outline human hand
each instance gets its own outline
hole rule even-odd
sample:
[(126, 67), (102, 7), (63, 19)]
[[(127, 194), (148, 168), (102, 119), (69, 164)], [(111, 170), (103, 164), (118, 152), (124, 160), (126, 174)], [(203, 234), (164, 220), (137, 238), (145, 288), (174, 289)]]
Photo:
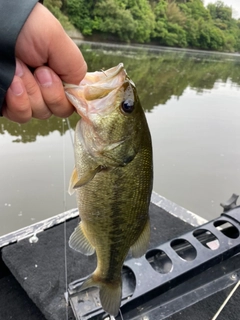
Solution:
[[(75, 110), (66, 98), (63, 87), (62, 82), (77, 84), (82, 80), (86, 73), (87, 67), (83, 57), (79, 49), (67, 35), (58, 21), (43, 5), (37, 3), (24, 25), (18, 37), (15, 50), (16, 62), (16, 68), (14, 77), (12, 83), (7, 92), (5, 102), (2, 112), (4, 116), (13, 121), (21, 123), (26, 122), (32, 118), (47, 119), (53, 114), (60, 117), (67, 117)], [(29, 70), (28, 66), (35, 69), (34, 74)]]

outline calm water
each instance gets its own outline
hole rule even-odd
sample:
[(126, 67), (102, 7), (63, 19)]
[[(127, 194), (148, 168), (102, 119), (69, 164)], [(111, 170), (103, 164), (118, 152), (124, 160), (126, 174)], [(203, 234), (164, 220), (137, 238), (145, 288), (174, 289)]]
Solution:
[[(155, 172), (154, 191), (207, 219), (218, 216), (221, 212), (219, 203), (228, 199), (233, 192), (240, 193), (240, 57), (235, 55), (217, 54), (198, 52), (189, 52), (181, 50), (151, 49), (132, 47), (90, 45), (86, 43), (80, 46), (91, 71), (112, 67), (120, 62), (124, 63), (129, 75), (136, 84), (149, 124), (153, 139)], [(66, 121), (54, 117), (46, 121), (33, 120), (26, 125), (19, 125), (0, 118), (0, 155), (1, 163), (0, 178), (1, 182), (0, 205), (0, 235), (4, 234), (46, 218), (76, 206), (75, 197), (68, 196), (66, 191), (73, 166), (73, 151), (71, 137), (73, 130), (69, 130)], [(70, 119), (71, 128), (75, 127), (79, 117), (75, 114)]]

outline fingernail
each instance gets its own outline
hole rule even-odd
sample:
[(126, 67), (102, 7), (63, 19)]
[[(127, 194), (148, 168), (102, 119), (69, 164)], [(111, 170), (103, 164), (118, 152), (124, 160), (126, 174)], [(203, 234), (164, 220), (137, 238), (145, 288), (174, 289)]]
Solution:
[(12, 91), (15, 96), (20, 96), (23, 92), (24, 91), (22, 83), (17, 79), (14, 79), (10, 86), (11, 91)]
[(49, 70), (47, 69), (39, 69), (41, 70), (37, 70), (36, 73), (35, 72), (37, 78), (39, 82), (42, 86), (47, 87), (51, 86), (53, 82), (52, 76)]
[(16, 64), (15, 75), (19, 76), (20, 78), (23, 74), (23, 69), (21, 63), (17, 60), (16, 59)]

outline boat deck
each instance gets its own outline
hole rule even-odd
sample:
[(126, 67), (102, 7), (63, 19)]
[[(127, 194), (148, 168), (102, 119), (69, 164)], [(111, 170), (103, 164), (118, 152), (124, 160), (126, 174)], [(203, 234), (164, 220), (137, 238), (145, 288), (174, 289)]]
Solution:
[[(10, 319), (19, 320), (64, 320), (68, 317), (69, 320), (75, 319), (70, 306), (66, 307), (66, 301), (64, 297), (64, 292), (66, 291), (65, 274), (64, 243), (65, 239), (64, 234), (64, 222), (42, 232), (37, 234), (38, 240), (36, 243), (30, 243), (29, 238), (24, 239), (18, 242), (4, 246), (1, 251), (2, 256), (0, 262), (0, 319), (6, 320)], [(150, 206), (151, 230), (150, 250), (169, 240), (182, 235), (194, 229), (194, 226), (174, 216), (162, 208), (152, 202)], [(182, 302), (183, 309), (170, 316), (164, 317), (164, 319), (180, 320), (201, 320), (212, 319), (223, 302), (236, 283), (236, 278), (233, 283), (226, 288), (222, 289), (206, 298), (198, 297), (193, 305), (184, 309), (184, 298)], [(95, 270), (96, 260), (95, 256), (84, 256), (72, 250), (67, 246), (66, 252), (67, 260), (67, 277), (68, 283), (88, 275)], [(237, 289), (230, 301), (221, 313), (217, 319), (222, 320), (228, 319), (235, 320), (239, 320), (240, 308), (240, 289)], [(79, 218), (72, 218), (66, 222), (66, 238), (68, 239), (78, 222)], [(238, 255), (224, 262), (226, 267), (229, 264), (239, 265), (240, 259)], [(157, 313), (153, 314), (147, 318), (139, 315), (136, 319), (163, 319), (160, 316), (161, 310)], [(125, 315), (124, 320), (132, 318)], [(238, 272), (235, 277), (238, 278)]]

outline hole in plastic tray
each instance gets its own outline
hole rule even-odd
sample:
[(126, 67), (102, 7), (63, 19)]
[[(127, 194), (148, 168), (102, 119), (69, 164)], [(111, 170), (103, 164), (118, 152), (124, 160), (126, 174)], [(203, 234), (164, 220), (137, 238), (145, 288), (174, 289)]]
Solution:
[(205, 247), (209, 249), (214, 250), (218, 249), (220, 245), (219, 241), (216, 236), (209, 231), (205, 229), (198, 229), (193, 232), (193, 236)]
[(122, 299), (129, 299), (133, 294), (135, 290), (136, 286), (136, 278), (132, 270), (128, 267), (127, 266), (123, 266), (122, 271)]
[(173, 249), (178, 255), (180, 257), (184, 260), (187, 261), (191, 261), (195, 259), (197, 255), (197, 252), (195, 248), (191, 243), (184, 239), (176, 239), (172, 241), (171, 242), (171, 246)]
[(216, 228), (217, 229), (221, 231), (226, 237), (233, 239), (235, 239), (239, 237), (239, 230), (233, 225), (229, 222), (222, 220), (218, 220), (213, 223)]
[(146, 258), (154, 270), (158, 272), (159, 273), (164, 274), (169, 273), (172, 269), (173, 267), (171, 259), (168, 256), (164, 251), (156, 249), (155, 249), (148, 252), (147, 251)]

